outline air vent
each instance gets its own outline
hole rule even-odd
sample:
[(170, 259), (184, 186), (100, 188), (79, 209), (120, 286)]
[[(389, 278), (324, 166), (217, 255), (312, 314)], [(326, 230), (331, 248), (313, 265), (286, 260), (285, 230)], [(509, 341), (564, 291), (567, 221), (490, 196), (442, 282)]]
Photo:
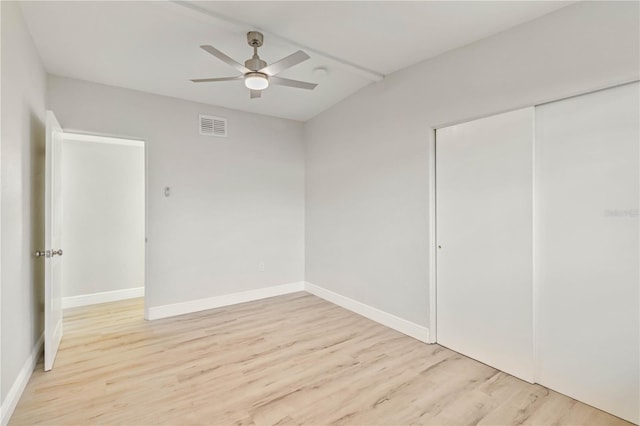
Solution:
[(199, 131), (200, 135), (214, 136), (227, 137), (227, 120), (223, 118), (210, 116), (199, 115)]

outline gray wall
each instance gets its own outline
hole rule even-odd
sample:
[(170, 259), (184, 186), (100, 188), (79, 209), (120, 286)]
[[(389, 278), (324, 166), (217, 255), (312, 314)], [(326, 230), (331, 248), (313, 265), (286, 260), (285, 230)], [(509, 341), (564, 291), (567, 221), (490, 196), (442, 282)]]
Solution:
[(94, 142), (83, 140), (65, 140), (63, 144), (62, 189), (63, 198), (62, 243), (64, 250), (62, 273), (63, 297), (77, 296), (140, 287), (144, 286), (145, 226), (145, 170), (144, 147)]
[(0, 192), (1, 236), (1, 342), (1, 382), (0, 393), (3, 401), (43, 330), (42, 301), (43, 263), (32, 256), (33, 251), (43, 249), (44, 156), (44, 128), (46, 75), (17, 4), (3, 1), (0, 5), (1, 11), (1, 124), (1, 188)]
[(392, 74), (381, 82), (366, 88), (306, 123), (306, 279), (310, 282), (418, 324), (428, 327), (428, 259), (430, 254), (428, 227), (428, 140), (432, 127), (479, 117), (634, 80), (640, 77), (639, 2), (581, 2), (520, 26)]
[[(138, 138), (146, 141), (148, 160), (148, 254), (149, 270), (147, 294), (149, 308), (304, 280), (304, 147), (302, 141), (302, 123), (236, 111), (77, 80), (50, 76), (48, 80), (48, 105), (55, 113), (63, 128), (108, 135)], [(228, 139), (198, 135), (198, 113), (228, 118)], [(165, 198), (164, 189), (171, 186), (171, 197)], [(265, 262), (265, 271), (258, 270), (260, 261)]]

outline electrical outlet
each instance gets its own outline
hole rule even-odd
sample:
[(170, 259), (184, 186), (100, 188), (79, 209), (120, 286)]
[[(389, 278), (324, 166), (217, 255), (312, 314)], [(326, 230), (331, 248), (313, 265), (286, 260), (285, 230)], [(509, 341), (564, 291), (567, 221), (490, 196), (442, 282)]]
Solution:
[(264, 261), (260, 261), (259, 264), (259, 271), (263, 272), (264, 270), (265, 272), (265, 263)]

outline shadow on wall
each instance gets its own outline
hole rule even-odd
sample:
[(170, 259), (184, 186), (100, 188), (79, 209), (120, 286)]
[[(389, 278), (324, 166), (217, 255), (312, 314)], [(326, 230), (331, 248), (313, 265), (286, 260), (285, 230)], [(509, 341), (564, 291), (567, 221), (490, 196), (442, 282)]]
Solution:
[(29, 135), (30, 145), (24, 161), (29, 161), (29, 167), (23, 167), (23, 173), (30, 173), (30, 179), (25, 179), (31, 183), (28, 196), (30, 207), (30, 215), (28, 219), (31, 231), (31, 243), (28, 247), (27, 258), (32, 259), (33, 269), (31, 280), (33, 299), (32, 299), (34, 319), (33, 342), (37, 341), (42, 333), (44, 325), (44, 261), (34, 257), (33, 252), (45, 249), (45, 221), (44, 212), (45, 190), (45, 124), (31, 109), (27, 113), (29, 117)]

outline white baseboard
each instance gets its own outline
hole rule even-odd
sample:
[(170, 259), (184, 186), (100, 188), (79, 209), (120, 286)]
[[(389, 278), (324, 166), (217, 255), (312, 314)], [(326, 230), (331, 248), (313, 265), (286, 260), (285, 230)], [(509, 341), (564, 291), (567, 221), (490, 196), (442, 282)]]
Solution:
[(27, 385), (41, 354), (43, 346), (44, 335), (41, 335), (36, 343), (33, 347), (29, 356), (25, 361), (13, 384), (9, 390), (0, 408), (0, 425), (7, 425)]
[(251, 290), (213, 297), (166, 305), (163, 305), (149, 308), (148, 319), (152, 320), (190, 313), (257, 300), (301, 291), (304, 291), (304, 282), (295, 282), (292, 283)]
[(301, 291), (305, 291), (395, 330), (421, 341), (429, 343), (429, 329), (409, 321), (333, 292), (308, 282), (297, 282), (287, 284), (251, 290), (207, 298), (149, 308), (148, 320), (153, 320), (238, 304)]
[(310, 293), (335, 304), (365, 317), (423, 342), (429, 343), (429, 329), (425, 327), (380, 310), (349, 298), (308, 282), (305, 282), (305, 290)]
[(62, 300), (62, 305), (63, 309), (110, 302), (134, 298), (144, 297), (144, 287), (132, 288), (119, 290), (96, 293), (84, 295), (65, 297)]

